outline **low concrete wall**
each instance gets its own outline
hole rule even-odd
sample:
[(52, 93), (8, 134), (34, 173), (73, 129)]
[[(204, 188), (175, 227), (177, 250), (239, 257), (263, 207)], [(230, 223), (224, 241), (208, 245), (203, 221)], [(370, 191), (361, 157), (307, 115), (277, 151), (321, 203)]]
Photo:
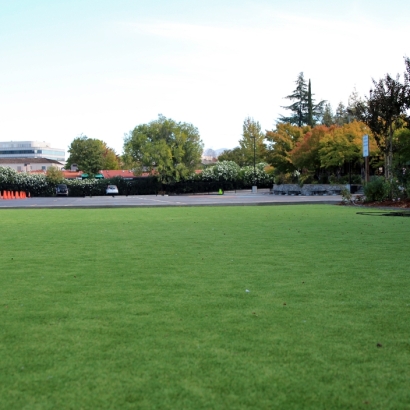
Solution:
[(306, 184), (301, 187), (297, 184), (283, 184), (279, 185), (273, 184), (273, 194), (280, 195), (303, 195), (307, 196), (318, 195), (340, 195), (341, 191), (346, 188), (349, 189), (349, 185), (342, 185), (320, 184)]

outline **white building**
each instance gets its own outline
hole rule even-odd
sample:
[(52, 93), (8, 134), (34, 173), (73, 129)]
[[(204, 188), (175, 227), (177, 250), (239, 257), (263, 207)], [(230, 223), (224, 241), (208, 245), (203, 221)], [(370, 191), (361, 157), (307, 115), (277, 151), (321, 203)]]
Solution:
[(54, 160), (65, 163), (65, 150), (60, 148), (54, 148), (51, 144), (47, 142), (33, 141), (8, 141), (4, 142), (0, 142), (0, 158), (46, 158), (52, 160)]
[(13, 169), (18, 172), (26, 172), (41, 171), (46, 172), (50, 167), (54, 167), (60, 170), (65, 166), (58, 161), (46, 158), (0, 158), (0, 167), (8, 167)]

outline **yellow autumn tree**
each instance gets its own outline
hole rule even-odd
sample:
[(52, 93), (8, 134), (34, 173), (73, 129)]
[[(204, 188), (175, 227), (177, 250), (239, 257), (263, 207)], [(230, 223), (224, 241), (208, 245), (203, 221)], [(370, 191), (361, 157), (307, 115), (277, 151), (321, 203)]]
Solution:
[(346, 163), (357, 164), (363, 159), (362, 144), (362, 139), (365, 134), (369, 135), (370, 155), (378, 155), (378, 150), (376, 142), (368, 126), (360, 121), (354, 121), (339, 127), (329, 128), (329, 131), (324, 135), (319, 144), (319, 155), (321, 168), (329, 169), (342, 167)]

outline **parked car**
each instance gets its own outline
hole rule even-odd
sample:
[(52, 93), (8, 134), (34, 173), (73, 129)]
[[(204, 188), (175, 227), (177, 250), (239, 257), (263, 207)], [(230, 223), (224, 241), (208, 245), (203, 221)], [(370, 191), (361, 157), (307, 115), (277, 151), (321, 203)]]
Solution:
[(68, 196), (68, 188), (66, 184), (58, 184), (56, 187), (56, 195), (59, 196)]
[(118, 189), (116, 185), (108, 185), (106, 189), (106, 193), (107, 195), (111, 195), (114, 196), (119, 194), (119, 193)]

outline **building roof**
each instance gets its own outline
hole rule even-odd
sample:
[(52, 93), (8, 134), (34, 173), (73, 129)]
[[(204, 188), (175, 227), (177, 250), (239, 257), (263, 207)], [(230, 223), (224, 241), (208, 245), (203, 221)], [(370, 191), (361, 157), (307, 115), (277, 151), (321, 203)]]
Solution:
[(52, 160), (47, 158), (29, 158), (25, 157), (9, 158), (5, 157), (7, 158), (2, 157), (4, 158), (0, 158), (0, 165), (3, 164), (19, 164), (23, 163), (32, 164), (42, 164), (46, 163), (53, 164), (63, 165), (62, 163), (56, 160)]
[(64, 170), (62, 171), (64, 179), (74, 179), (81, 178), (81, 175), (84, 173), (81, 171), (74, 171), (68, 170)]
[[(104, 179), (108, 179), (112, 178), (119, 177), (127, 179), (131, 179), (136, 178), (132, 170), (101, 170), (100, 173), (103, 177)], [(64, 178), (69, 179), (73, 179), (82, 178), (83, 173), (82, 171), (78, 171), (64, 170), (63, 173)], [(142, 177), (147, 177), (151, 174), (147, 173), (143, 173), (139, 176)]]
[(129, 170), (102, 170), (99, 172), (103, 175), (104, 179), (115, 178), (113, 177), (131, 178), (135, 178), (133, 171)]
[[(148, 177), (154, 173), (145, 172), (137, 176), (133, 172), (132, 170), (101, 170), (100, 173), (104, 179), (108, 179), (112, 178), (119, 177), (127, 179), (132, 179), (140, 177)], [(79, 171), (63, 170), (62, 172), (65, 179), (73, 179), (82, 178), (83, 172)], [(195, 173), (198, 174), (202, 173), (202, 170), (196, 170)]]
[(27, 173), (32, 174), (45, 174), (43, 175), (47, 174), (47, 172), (43, 170), (32, 170)]

